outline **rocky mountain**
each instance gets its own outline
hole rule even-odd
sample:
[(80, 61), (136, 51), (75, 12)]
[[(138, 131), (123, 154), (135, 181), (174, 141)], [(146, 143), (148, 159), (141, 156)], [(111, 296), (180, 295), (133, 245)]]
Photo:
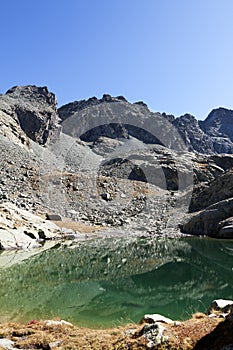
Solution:
[[(113, 97), (105, 94), (102, 99), (93, 98), (70, 103), (57, 109), (56, 96), (45, 87), (27, 86), (22, 87), (16, 86), (0, 97), (0, 143), (1, 173), (0, 188), (1, 210), (0, 221), (1, 225), (0, 242), (2, 249), (17, 247), (17, 241), (21, 241), (19, 248), (41, 244), (41, 240), (67, 236), (77, 239), (89, 234), (100, 236), (129, 234), (134, 235), (180, 235), (179, 227), (186, 233), (227, 237), (231, 237), (233, 233), (233, 225), (231, 221), (232, 194), (233, 134), (231, 123), (233, 112), (222, 108), (215, 110), (202, 122), (187, 114), (178, 118), (171, 115), (151, 112), (144, 102), (129, 103), (123, 96)], [(48, 218), (53, 218), (55, 227), (51, 227)], [(33, 214), (27, 216), (24, 211)]]
[(232, 124), (233, 112), (232, 110), (228, 110), (224, 108), (217, 108), (219, 109), (214, 109), (203, 122), (200, 122), (201, 127), (203, 131), (212, 137), (217, 138), (215, 139), (222, 138), (228, 139), (232, 141), (233, 139), (233, 128)]
[[(95, 140), (100, 136), (104, 136), (112, 138), (127, 137), (131, 136), (139, 138), (146, 143), (160, 143), (160, 141), (145, 130), (140, 134), (139, 128), (143, 125), (144, 129), (148, 121), (154, 132), (153, 123), (156, 123), (156, 128), (158, 125), (158, 119), (162, 120), (163, 129), (168, 122), (174, 125), (188, 150), (188, 151), (206, 154), (225, 153), (231, 154), (233, 151), (233, 129), (232, 125), (233, 115), (233, 111), (224, 108), (214, 109), (207, 117), (204, 121), (199, 121), (192, 115), (186, 114), (177, 118), (171, 115), (167, 115), (164, 113), (154, 113), (150, 111), (145, 103), (141, 101), (131, 104), (123, 96), (113, 97), (105, 94), (101, 100), (94, 97), (87, 100), (76, 101), (60, 107), (58, 111), (60, 118), (64, 121), (69, 120), (69, 122), (63, 124), (63, 131), (69, 133), (71, 120), (74, 120), (75, 127), (72, 127), (72, 134), (80, 137), (86, 141), (91, 141)], [(82, 135), (77, 134), (83, 131), (78, 129), (75, 133), (73, 129), (78, 127), (75, 119), (85, 119), (85, 121), (91, 119), (91, 125), (98, 117), (96, 111), (105, 108), (107, 109), (101, 117), (105, 120), (106, 124), (98, 125)], [(124, 116), (126, 124), (122, 125), (122, 119), (120, 123), (119, 121), (122, 117), (122, 112)], [(131, 124), (127, 124), (127, 118), (131, 112)], [(128, 112), (123, 110), (128, 108)]]

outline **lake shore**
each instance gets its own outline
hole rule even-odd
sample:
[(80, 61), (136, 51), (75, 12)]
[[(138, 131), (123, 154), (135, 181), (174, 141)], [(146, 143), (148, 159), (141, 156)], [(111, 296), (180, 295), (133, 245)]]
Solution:
[(14, 323), (0, 323), (0, 349), (78, 349), (111, 350), (116, 349), (120, 350), (159, 349), (177, 349), (175, 350), (205, 349), (220, 350), (225, 346), (233, 343), (232, 324), (232, 318), (224, 319), (220, 317), (210, 317), (201, 313), (195, 313), (191, 319), (185, 321), (168, 324), (157, 322), (154, 324), (131, 324), (114, 328), (104, 329), (92, 329), (75, 326), (65, 321), (54, 320), (46, 321), (41, 321), (33, 320), (26, 324)]

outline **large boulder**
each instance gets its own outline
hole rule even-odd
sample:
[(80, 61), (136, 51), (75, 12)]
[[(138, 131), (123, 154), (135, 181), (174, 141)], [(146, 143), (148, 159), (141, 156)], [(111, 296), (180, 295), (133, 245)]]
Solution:
[(233, 312), (233, 300), (217, 299), (215, 300), (213, 300), (210, 306), (207, 311), (207, 314), (209, 314), (217, 312), (227, 313), (229, 314)]
[[(232, 170), (227, 171), (229, 172), (225, 172), (218, 176), (214, 179), (202, 189), (194, 192), (190, 206), (190, 211), (192, 212), (204, 209), (209, 206), (217, 202), (233, 197), (233, 174)], [(204, 173), (204, 169), (203, 169), (201, 173)]]
[[(233, 238), (233, 230), (231, 226), (226, 220), (232, 216), (233, 208), (233, 198), (228, 198), (230, 199), (223, 200), (212, 205), (190, 217), (188, 219), (181, 227), (182, 232), (194, 235), (205, 235), (214, 237), (229, 238)], [(228, 229), (225, 228), (228, 227)]]
[(233, 238), (233, 217), (231, 217), (225, 220), (223, 220), (218, 224), (218, 228), (219, 236), (222, 238)]
[(30, 248), (39, 247), (41, 240), (52, 239), (61, 237), (61, 231), (59, 227), (53, 223), (46, 221), (42, 218), (27, 211), (19, 208), (11, 202), (5, 202), (0, 205), (0, 250), (15, 249), (26, 249)]

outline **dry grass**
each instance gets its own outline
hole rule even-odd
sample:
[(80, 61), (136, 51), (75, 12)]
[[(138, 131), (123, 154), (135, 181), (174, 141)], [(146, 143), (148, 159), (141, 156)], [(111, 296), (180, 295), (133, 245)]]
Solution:
[(73, 229), (71, 230), (77, 231), (81, 233), (93, 233), (100, 230), (103, 230), (103, 227), (92, 225), (94, 226), (90, 226), (90, 225), (67, 218), (63, 218), (62, 221), (54, 221), (52, 222), (61, 228)]
[(209, 164), (207, 163), (202, 163), (198, 162), (198, 164), (196, 161), (195, 165), (196, 163), (197, 167), (204, 169), (208, 169), (209, 168)]
[(207, 334), (212, 332), (215, 328), (222, 320), (218, 318), (210, 318), (206, 316), (201, 316), (204, 314), (197, 314), (198, 317), (194, 317), (191, 319), (181, 323), (175, 326), (171, 326), (165, 327), (169, 330), (167, 332), (170, 338), (170, 345), (174, 345), (174, 349), (180, 350), (184, 350), (193, 349), (197, 342), (203, 337)]
[(140, 340), (134, 339), (125, 332), (131, 327), (121, 327), (112, 329), (98, 330), (88, 329), (86, 328), (72, 327), (65, 325), (47, 326), (45, 322), (41, 321), (39, 322), (33, 322), (27, 325), (22, 325), (13, 323), (3, 324), (0, 325), (0, 337), (5, 337), (14, 341), (15, 345), (14, 346), (20, 349), (62, 349), (66, 350), (74, 349), (87, 350), (91, 349), (98, 350), (128, 350), (130, 349), (135, 350), (146, 349), (145, 344), (145, 339)]
[[(133, 324), (110, 329), (91, 329), (63, 324), (48, 326), (45, 321), (33, 321), (26, 325), (11, 323), (0, 324), (0, 338), (4, 337), (13, 340), (17, 349), (60, 349), (69, 350), (73, 349), (86, 350), (140, 350), (147, 349), (147, 342), (145, 337), (141, 331), (144, 325)], [(168, 341), (153, 349), (162, 350), (198, 350), (202, 350), (207, 349), (216, 350), (220, 349), (219, 345), (229, 344), (229, 341), (233, 340), (232, 328), (227, 329), (228, 333), (224, 332), (225, 321), (219, 318), (211, 318), (202, 314), (196, 314), (193, 318), (175, 325), (164, 325), (166, 329), (163, 335), (168, 336)], [(210, 336), (211, 342), (207, 343)], [(231, 338), (227, 337), (230, 333)]]

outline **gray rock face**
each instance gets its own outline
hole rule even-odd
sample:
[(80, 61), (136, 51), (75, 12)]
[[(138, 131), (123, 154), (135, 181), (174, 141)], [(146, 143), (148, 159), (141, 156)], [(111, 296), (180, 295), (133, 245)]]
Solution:
[(178, 118), (173, 121), (173, 123), (177, 128), (181, 134), (185, 143), (188, 147), (190, 151), (195, 151), (201, 153), (209, 154), (218, 153), (228, 153), (228, 154), (233, 152), (233, 129), (232, 125), (233, 115), (233, 111), (222, 108), (220, 108), (212, 111), (204, 121), (197, 121), (195, 117), (191, 115), (187, 114)]
[(233, 174), (231, 170), (221, 174), (211, 181), (208, 186), (195, 192), (192, 198), (190, 205), (190, 211), (194, 212), (205, 208), (217, 202), (233, 197)]
[(96, 142), (101, 137), (106, 137), (114, 139), (127, 139), (130, 137), (135, 137), (147, 144), (152, 143), (165, 145), (169, 143), (168, 137), (175, 148), (182, 147), (175, 139), (170, 137), (171, 124), (166, 116), (159, 113), (154, 113), (150, 112), (146, 105), (139, 103), (131, 104), (122, 97), (113, 98), (108, 95), (104, 95), (103, 99), (99, 100), (93, 98), (87, 101), (74, 102), (74, 103), (64, 106), (59, 109), (59, 114), (62, 120), (63, 132), (71, 136), (79, 137), (86, 142)]
[[(202, 185), (195, 186), (191, 201), (189, 208), (191, 212), (198, 212), (195, 214), (190, 214), (182, 228), (183, 232), (198, 235), (208, 235), (221, 238), (233, 238), (232, 200), (233, 196), (233, 176), (232, 169), (223, 172), (210, 181)], [(216, 157), (214, 157), (217, 163), (223, 165), (224, 156)], [(231, 158), (227, 157), (226, 160), (225, 169), (231, 165)], [(214, 158), (211, 157), (208, 159), (212, 160)]]
[[(141, 130), (140, 125), (128, 124), (123, 124), (118, 121), (119, 114), (124, 109), (132, 115), (132, 120), (150, 120), (153, 124), (153, 118), (166, 120), (173, 124), (178, 131), (184, 143), (187, 147), (189, 151), (209, 154), (220, 153), (233, 153), (233, 129), (231, 125), (233, 111), (222, 108), (216, 109), (211, 112), (204, 122), (199, 122), (192, 116), (187, 114), (176, 119), (171, 115), (150, 112), (146, 104), (141, 101), (131, 104), (122, 96), (113, 97), (106, 94), (100, 99), (93, 97), (87, 100), (76, 101), (63, 106), (58, 110), (60, 118), (63, 122), (71, 118), (75, 118), (78, 124), (80, 118), (91, 116), (93, 120), (99, 112), (103, 112), (102, 106), (109, 105), (105, 109), (105, 124), (90, 127), (82, 134), (78, 131), (79, 136), (85, 141), (95, 141), (100, 137), (109, 137), (114, 139), (136, 137), (146, 143), (164, 144), (161, 140), (148, 130)], [(0, 95), (0, 110), (12, 117), (19, 122), (21, 128), (30, 139), (41, 144), (45, 144), (54, 137), (57, 137), (60, 131), (59, 120), (55, 95), (48, 91), (47, 87), (26, 86), (22, 87), (16, 86), (7, 91), (6, 95)], [(67, 122), (63, 126), (66, 133), (71, 134), (67, 129)], [(72, 136), (77, 135), (74, 129)]]
[(189, 151), (193, 152), (195, 151), (201, 153), (210, 153), (214, 152), (213, 143), (210, 137), (206, 134), (204, 132), (200, 127), (198, 120), (193, 116), (189, 114), (186, 114), (182, 116), (178, 118), (177, 118), (173, 121), (173, 125), (177, 128), (183, 139), (188, 148)]
[[(97, 99), (96, 97), (92, 97), (87, 100), (85, 100), (75, 101), (67, 104), (59, 108), (59, 114), (61, 118), (63, 121), (71, 116), (77, 112), (89, 107), (95, 106), (104, 102), (127, 102), (127, 101), (123, 96), (113, 97), (112, 96), (108, 94), (104, 94), (102, 98), (103, 99)], [(147, 107), (143, 102), (137, 102), (140, 104)]]
[(233, 123), (232, 125), (233, 117), (233, 110), (229, 110), (225, 108), (217, 108), (219, 109), (214, 109), (203, 122), (200, 122), (201, 127), (204, 132), (213, 137), (218, 137), (229, 138), (232, 142), (233, 140)]
[(210, 136), (213, 142), (213, 147), (216, 153), (232, 153), (233, 129), (232, 123), (233, 117), (233, 111), (223, 108), (219, 108), (213, 110), (208, 116), (205, 120), (200, 122), (200, 126), (205, 133)]
[(17, 86), (8, 90), (6, 94), (0, 96), (0, 111), (1, 111), (7, 114), (9, 119), (13, 118), (17, 122), (18, 122), (21, 128), (29, 138), (38, 143), (43, 145), (47, 143), (58, 136), (61, 128), (59, 125), (59, 118), (57, 112), (57, 102), (54, 94), (48, 91), (47, 87), (25, 86)]

